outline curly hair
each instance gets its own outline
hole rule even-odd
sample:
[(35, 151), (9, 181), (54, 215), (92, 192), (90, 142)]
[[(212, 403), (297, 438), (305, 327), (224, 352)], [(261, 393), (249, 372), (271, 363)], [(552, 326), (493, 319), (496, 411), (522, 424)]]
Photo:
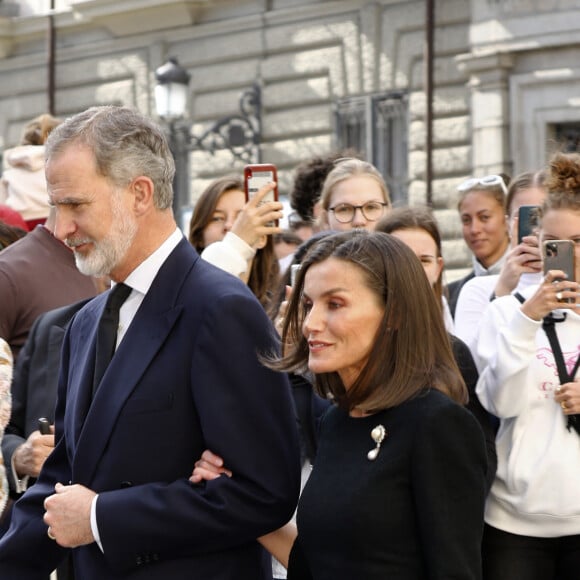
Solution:
[(574, 153), (556, 153), (550, 160), (545, 186), (548, 192), (548, 196), (543, 207), (544, 212), (549, 209), (568, 209), (576, 211), (580, 211), (580, 154)]
[(314, 218), (313, 208), (320, 198), (324, 182), (328, 174), (335, 166), (336, 161), (343, 158), (363, 158), (360, 153), (352, 149), (345, 149), (347, 150), (336, 151), (325, 157), (316, 156), (304, 161), (297, 166), (295, 170), (293, 188), (289, 195), (290, 205), (299, 215), (305, 222), (312, 222)]

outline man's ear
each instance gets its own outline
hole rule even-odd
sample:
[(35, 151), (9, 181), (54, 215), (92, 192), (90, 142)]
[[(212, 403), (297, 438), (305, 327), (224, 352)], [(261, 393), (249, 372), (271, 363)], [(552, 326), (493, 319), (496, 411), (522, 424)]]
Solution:
[(154, 185), (151, 179), (145, 176), (138, 176), (131, 183), (130, 188), (134, 196), (134, 208), (136, 216), (143, 214), (154, 206), (153, 197), (154, 189)]

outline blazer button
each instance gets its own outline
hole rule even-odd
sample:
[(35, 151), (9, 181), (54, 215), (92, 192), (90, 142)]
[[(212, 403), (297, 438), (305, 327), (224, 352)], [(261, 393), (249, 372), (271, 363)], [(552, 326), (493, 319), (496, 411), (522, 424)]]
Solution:
[(128, 488), (133, 486), (133, 483), (130, 481), (122, 481), (120, 484), (120, 488)]

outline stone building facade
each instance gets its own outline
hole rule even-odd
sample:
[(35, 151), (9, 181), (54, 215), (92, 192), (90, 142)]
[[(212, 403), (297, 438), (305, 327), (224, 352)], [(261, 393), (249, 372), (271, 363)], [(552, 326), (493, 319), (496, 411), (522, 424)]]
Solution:
[[(240, 92), (257, 81), (262, 89), (261, 160), (278, 165), (282, 194), (291, 187), (292, 170), (300, 160), (346, 145), (357, 145), (383, 171), (400, 203), (426, 203), (426, 144), (425, 52), (427, 0), (0, 0), (0, 149), (16, 144), (23, 124), (47, 109), (47, 31), (51, 25), (55, 36), (54, 105), (56, 115), (65, 116), (99, 103), (131, 105), (154, 117), (154, 71), (172, 55), (192, 74), (190, 114), (194, 134), (237, 109)], [(577, 0), (434, 0), (434, 38), (432, 120), (432, 199), (444, 236), (444, 251), (450, 280), (457, 276), (468, 263), (468, 254), (460, 237), (455, 188), (467, 176), (503, 172), (510, 174), (541, 167), (558, 142), (576, 142), (580, 124), (580, 7)], [(209, 179), (242, 166), (227, 151), (191, 153), (192, 202)]]

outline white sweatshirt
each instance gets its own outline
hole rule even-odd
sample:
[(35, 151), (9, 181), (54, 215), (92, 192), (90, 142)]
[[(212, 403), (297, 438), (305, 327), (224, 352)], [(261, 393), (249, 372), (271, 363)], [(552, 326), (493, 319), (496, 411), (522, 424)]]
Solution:
[(45, 218), (49, 215), (48, 197), (44, 169), (44, 145), (26, 145), (13, 148), (4, 152), (4, 171), (0, 180), (0, 202), (7, 205), (21, 214), (25, 220), (33, 220)]
[(255, 256), (256, 251), (244, 241), (232, 232), (227, 232), (223, 240), (212, 243), (204, 249), (201, 255), (202, 259), (227, 272), (237, 277), (239, 277), (248, 271), (248, 261)]
[[(521, 311), (521, 303), (512, 295), (497, 299), (489, 305), (481, 322), (477, 350), (479, 368), (483, 368), (477, 385), (476, 392), (483, 406), (501, 420), (496, 442), (498, 461), (497, 474), (486, 503), (485, 521), (491, 526), (514, 534), (546, 538), (580, 534), (580, 436), (574, 429), (566, 430), (567, 418), (554, 398), (554, 392), (559, 383), (556, 366), (549, 342), (540, 322), (528, 318)], [(556, 330), (569, 372), (575, 362), (580, 350), (580, 315), (567, 309), (567, 320), (556, 324)], [(535, 285), (523, 293), (526, 299), (537, 290)]]

